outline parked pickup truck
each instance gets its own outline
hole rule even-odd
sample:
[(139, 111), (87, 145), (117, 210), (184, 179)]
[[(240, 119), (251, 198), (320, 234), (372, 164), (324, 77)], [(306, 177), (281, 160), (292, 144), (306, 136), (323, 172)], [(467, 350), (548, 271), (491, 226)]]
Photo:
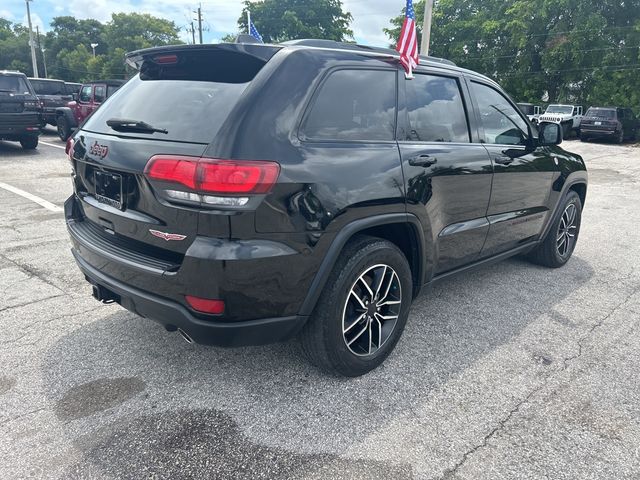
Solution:
[(578, 134), (580, 125), (583, 115), (583, 107), (581, 106), (553, 104), (548, 106), (544, 114), (540, 116), (539, 121), (540, 123), (547, 122), (559, 124), (562, 128), (563, 138), (568, 138), (573, 130)]
[(55, 112), (56, 116), (56, 123), (59, 137), (65, 142), (80, 124), (85, 120), (110, 96), (125, 83), (123, 80), (104, 80), (83, 84), (80, 90), (77, 100), (68, 102), (66, 106), (57, 108)]

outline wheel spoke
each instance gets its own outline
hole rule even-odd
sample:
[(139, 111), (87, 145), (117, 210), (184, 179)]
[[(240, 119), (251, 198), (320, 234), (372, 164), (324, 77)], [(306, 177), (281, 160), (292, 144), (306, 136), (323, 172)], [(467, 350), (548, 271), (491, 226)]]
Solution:
[(343, 333), (346, 334), (366, 316), (366, 312), (362, 314), (345, 329), (343, 329)]
[(382, 306), (381, 302), (384, 302), (387, 298), (389, 294), (390, 289), (393, 283), (397, 278), (396, 272), (392, 272), (391, 278), (390, 278), (386, 288), (385, 291), (384, 295), (381, 297), (379, 301), (378, 306)]
[(364, 279), (364, 276), (362, 276), (357, 280), (362, 284), (363, 284), (371, 297), (373, 299), (374, 296), (373, 292), (370, 287), (366, 282)]
[(401, 304), (401, 301), (399, 300), (391, 300), (381, 303), (379, 303), (376, 305), (380, 307), (384, 306), (389, 305), (394, 305)]
[(378, 344), (377, 348), (380, 348), (382, 345), (382, 324), (378, 318), (375, 318), (376, 323), (377, 321), (378, 327)]
[(575, 206), (576, 205), (571, 204), (569, 207), (568, 212), (569, 213), (568, 218), (568, 223), (567, 221), (568, 226), (572, 226), (574, 223), (576, 216), (577, 210)]
[(363, 301), (353, 290), (350, 291), (350, 295), (354, 297), (357, 301), (360, 306), (363, 310), (367, 310), (367, 308)]
[(371, 354), (372, 344), (372, 325), (370, 321), (368, 323), (369, 341), (368, 350), (368, 354)]
[(386, 321), (395, 320), (400, 316), (398, 315), (382, 315), (378, 313), (375, 313), (374, 316), (378, 318)]
[(369, 323), (368, 321), (364, 328), (355, 335), (347, 344), (349, 346), (350, 346), (366, 332), (369, 328)]
[(387, 265), (383, 266), (383, 270), (378, 282), (375, 293), (374, 298), (379, 298), (379, 294), (382, 286), (383, 285), (387, 270)]

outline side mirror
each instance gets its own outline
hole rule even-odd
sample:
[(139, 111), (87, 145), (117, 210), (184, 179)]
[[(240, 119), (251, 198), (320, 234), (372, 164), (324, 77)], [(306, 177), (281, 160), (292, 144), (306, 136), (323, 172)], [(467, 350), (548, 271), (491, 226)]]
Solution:
[(72, 95), (73, 101), (78, 101), (78, 93), (73, 93)]
[(559, 124), (547, 122), (543, 122), (539, 124), (539, 141), (540, 145), (545, 146), (558, 145), (563, 142), (562, 131)]

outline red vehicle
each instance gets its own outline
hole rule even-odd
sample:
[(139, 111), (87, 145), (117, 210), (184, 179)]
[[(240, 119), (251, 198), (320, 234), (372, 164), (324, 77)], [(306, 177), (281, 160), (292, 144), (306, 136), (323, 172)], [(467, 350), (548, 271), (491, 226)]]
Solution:
[(59, 137), (65, 142), (79, 126), (110, 96), (126, 82), (122, 80), (104, 80), (83, 84), (79, 92), (77, 99), (68, 103), (66, 107), (60, 107), (56, 109), (56, 124)]

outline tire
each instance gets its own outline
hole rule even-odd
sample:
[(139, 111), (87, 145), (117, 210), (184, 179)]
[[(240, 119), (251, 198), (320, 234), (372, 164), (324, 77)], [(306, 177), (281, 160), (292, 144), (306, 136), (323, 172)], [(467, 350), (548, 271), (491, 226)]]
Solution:
[(572, 128), (571, 124), (566, 123), (561, 125), (563, 134), (563, 140), (565, 140), (569, 138), (572, 130)]
[(589, 140), (590, 139), (582, 135), (580, 137), (580, 141), (583, 142), (588, 142)]
[(624, 143), (625, 137), (624, 131), (622, 128), (616, 138), (616, 142), (619, 144), (620, 144)]
[[(559, 268), (566, 264), (571, 257), (578, 239), (581, 221), (582, 205), (579, 195), (574, 191), (569, 191), (564, 200), (561, 207), (560, 214), (554, 221), (544, 241), (532, 251), (529, 255), (530, 260), (537, 264), (552, 268)], [(563, 235), (565, 244), (562, 241), (561, 235)]]
[(63, 116), (59, 116), (57, 120), (57, 130), (59, 137), (62, 141), (66, 142), (71, 135), (71, 131), (68, 120)]
[(37, 148), (38, 144), (38, 137), (36, 136), (27, 136), (29, 137), (24, 137), (19, 140), (20, 143), (23, 149), (28, 150), (33, 150)]
[[(393, 244), (385, 240), (363, 236), (357, 236), (347, 244), (338, 259), (309, 321), (301, 333), (301, 341), (303, 349), (310, 362), (326, 373), (350, 377), (363, 375), (380, 365), (394, 349), (406, 324), (412, 299), (412, 279), (410, 267), (403, 253)], [(379, 290), (378, 301), (367, 303)]]

